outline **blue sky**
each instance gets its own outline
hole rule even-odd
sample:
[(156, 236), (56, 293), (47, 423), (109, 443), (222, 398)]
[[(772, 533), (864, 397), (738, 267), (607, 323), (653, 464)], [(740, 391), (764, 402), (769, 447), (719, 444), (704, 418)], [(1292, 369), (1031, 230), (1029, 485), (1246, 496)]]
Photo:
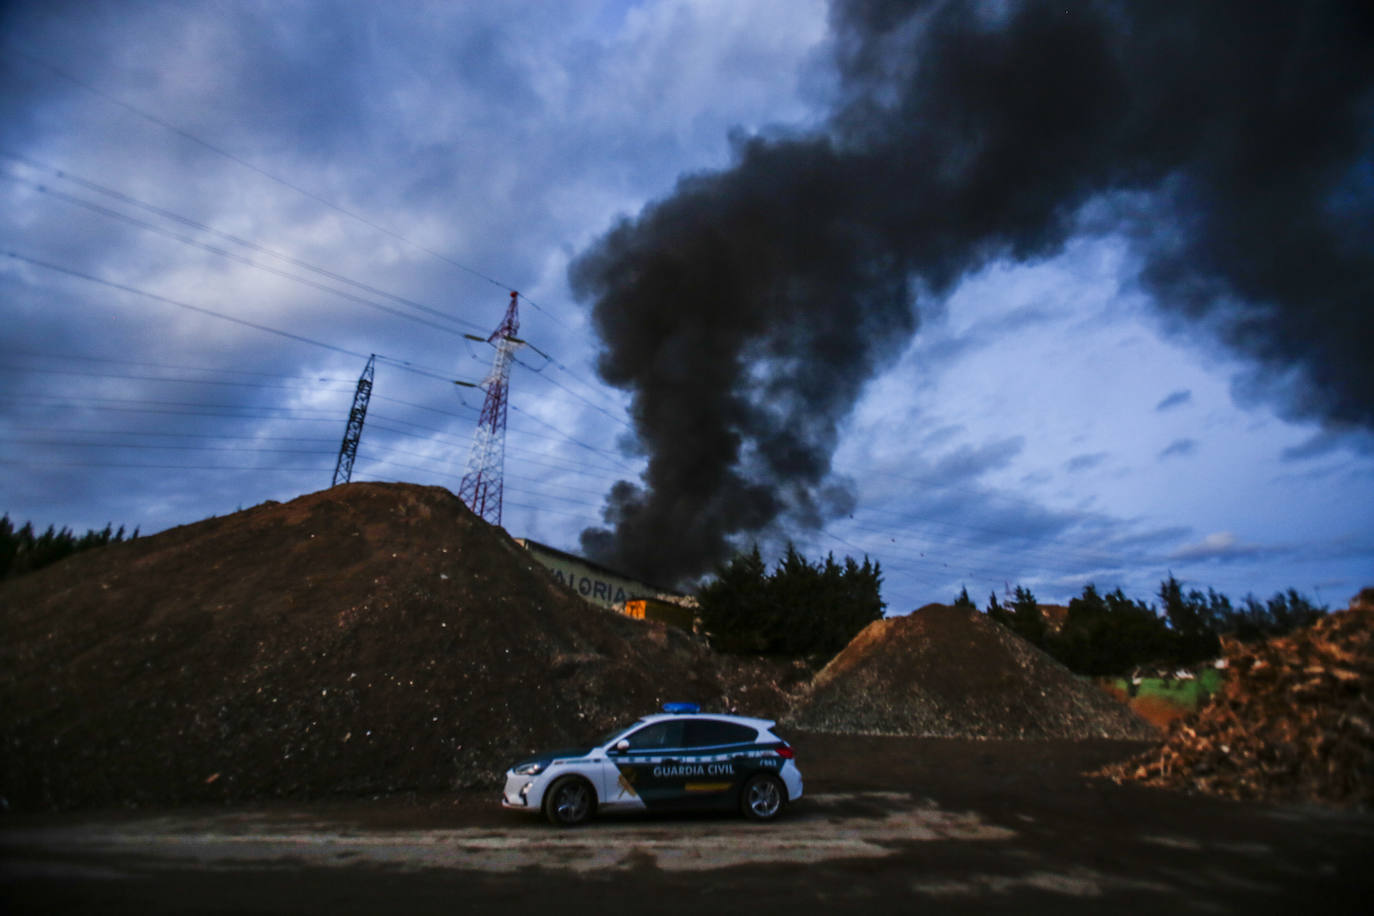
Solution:
[[(0, 349), (4, 350), (0, 506), (12, 519), (84, 529), (112, 522), (151, 532), (328, 486), (352, 394), (367, 353), (380, 354), (375, 391), (353, 478), (459, 486), (481, 396), (450, 383), (484, 376), (492, 351), (462, 335), (488, 333), (502, 317), (510, 287), (521, 291), (521, 335), (548, 357), (526, 350), (511, 377), (504, 525), (512, 533), (575, 551), (614, 481), (639, 477), (629, 394), (600, 382), (590, 303), (570, 290), (568, 266), (616, 224), (672, 194), (680, 177), (731, 168), (733, 138), (795, 136), (822, 126), (843, 94), (826, 3), (661, 0), (569, 3), (21, 3), (0, 14), (0, 195)], [(1299, 383), (1223, 343), (1216, 329), (1161, 307), (1134, 232), (1096, 198), (1073, 211), (1066, 243), (1024, 257), (988, 256), (943, 293), (912, 298), (917, 332), (900, 340), (840, 419), (831, 472), (851, 499), (814, 525), (777, 525), (732, 536), (743, 547), (756, 537), (771, 556), (791, 537), (807, 554), (868, 554), (883, 563), (890, 612), (1025, 583), (1043, 600), (1065, 600), (1091, 581), (1147, 598), (1170, 571), (1188, 585), (1263, 596), (1291, 586), (1334, 606), (1374, 581), (1374, 434), (1294, 406)]]

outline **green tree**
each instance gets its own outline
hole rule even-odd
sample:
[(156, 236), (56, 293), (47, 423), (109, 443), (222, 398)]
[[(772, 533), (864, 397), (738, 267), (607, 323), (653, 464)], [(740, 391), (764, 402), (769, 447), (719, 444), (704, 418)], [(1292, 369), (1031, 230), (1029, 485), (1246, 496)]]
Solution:
[(1150, 606), (1127, 598), (1119, 588), (1103, 596), (1092, 583), (1085, 586), (1082, 596), (1071, 599), (1064, 628), (1047, 646), (1053, 655), (1076, 673), (1092, 675), (1111, 675), (1124, 673), (1137, 665), (1166, 658), (1170, 646), (1169, 633), (1164, 621)]
[(968, 593), (966, 586), (961, 588), (961, 591), (952, 604), (956, 607), (971, 609), (976, 610), (976, 606)]
[[(7, 514), (0, 521), (0, 579), (16, 576), (42, 568), (75, 553), (123, 540), (125, 529), (121, 526), (116, 533), (109, 524), (101, 531), (91, 530), (79, 537), (66, 527), (59, 530), (50, 525), (41, 535), (35, 535), (32, 523), (28, 521), (16, 531)], [(136, 529), (131, 539), (139, 536)]]
[(1000, 604), (995, 591), (990, 593), (987, 607), (985, 612), (989, 618), (998, 623), (1010, 628), (1011, 624), (1011, 616), (1008, 610)]
[(1046, 626), (1037, 601), (1031, 590), (1018, 585), (1015, 590), (1013, 603), (1011, 607), (1012, 628), (1023, 638), (1035, 645), (1044, 647), (1046, 638)]
[(714, 579), (699, 590), (698, 597), (703, 627), (714, 636), (717, 647), (725, 651), (740, 652), (761, 652), (771, 612), (767, 607), (767, 571), (756, 544), (751, 553), (738, 555), (717, 571)]
[(767, 572), (756, 545), (750, 554), (737, 556), (716, 572), (715, 578), (698, 591), (703, 624), (717, 648), (727, 652), (783, 655), (794, 657), (828, 657), (839, 651), (866, 625), (881, 618), (885, 607), (880, 592), (882, 577), (880, 565), (865, 557), (861, 565), (849, 556), (840, 564), (831, 553), (822, 563), (813, 564), (791, 545), (771, 576)]
[(1170, 647), (1167, 660), (1175, 664), (1190, 665), (1216, 656), (1219, 652), (1217, 609), (1220, 603), (1228, 606), (1230, 602), (1212, 592), (1207, 595), (1196, 589), (1185, 592), (1171, 572), (1167, 579), (1162, 581), (1158, 593), (1170, 633)]
[(1294, 589), (1290, 588), (1285, 592), (1276, 593), (1269, 601), (1267, 606), (1277, 632), (1286, 633), (1298, 628), (1310, 625), (1323, 616), (1328, 610), (1324, 607), (1314, 606)]

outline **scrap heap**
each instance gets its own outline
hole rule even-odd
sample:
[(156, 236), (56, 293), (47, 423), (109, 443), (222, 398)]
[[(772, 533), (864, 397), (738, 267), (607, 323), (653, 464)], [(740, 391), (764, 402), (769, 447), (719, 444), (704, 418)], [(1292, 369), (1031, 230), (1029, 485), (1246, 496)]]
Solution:
[(1374, 706), (1370, 699), (1374, 678), (1374, 590), (1366, 589), (1351, 607), (1286, 636), (1250, 645), (1227, 642), (1224, 647), (1229, 676), (1226, 688), (1196, 714), (1171, 724), (1163, 746), (1102, 771), (1117, 782), (1132, 780), (1155, 786), (1201, 791), (1238, 799), (1315, 802), (1364, 807), (1374, 804)]

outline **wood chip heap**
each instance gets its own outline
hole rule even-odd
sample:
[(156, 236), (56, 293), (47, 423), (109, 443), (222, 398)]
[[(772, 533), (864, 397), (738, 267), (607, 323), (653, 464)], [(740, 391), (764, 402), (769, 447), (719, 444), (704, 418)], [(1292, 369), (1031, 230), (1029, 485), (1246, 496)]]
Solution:
[(1155, 786), (1199, 791), (1237, 799), (1314, 802), (1367, 808), (1374, 805), (1374, 714), (1370, 689), (1374, 679), (1374, 608), (1366, 603), (1367, 588), (1351, 607), (1287, 636), (1249, 645), (1226, 641), (1223, 647), (1229, 673), (1227, 687), (1195, 715), (1173, 722), (1161, 747), (1101, 772), (1118, 782), (1132, 780)]

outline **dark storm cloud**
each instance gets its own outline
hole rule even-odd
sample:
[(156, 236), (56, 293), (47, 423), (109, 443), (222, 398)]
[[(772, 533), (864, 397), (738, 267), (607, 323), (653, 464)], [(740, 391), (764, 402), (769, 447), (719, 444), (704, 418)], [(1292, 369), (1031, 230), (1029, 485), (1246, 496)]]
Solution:
[(1370, 113), (1374, 50), (1368, 6), (1354, 3), (917, 3), (892, 0), (836, 0), (831, 11), (842, 98), (826, 130), (816, 136), (739, 141), (731, 170), (685, 177), (670, 196), (613, 229), (573, 265), (574, 292), (592, 302), (604, 380), (632, 392), (635, 429), (650, 462), (641, 484), (619, 483), (607, 500), (606, 528), (584, 532), (584, 547), (600, 559), (668, 582), (698, 572), (729, 553), (734, 536), (788, 520), (819, 520), (838, 428), (870, 374), (883, 367), (916, 328), (915, 310), (994, 257), (1030, 261), (1060, 252), (1086, 203), (1094, 202), (1100, 229), (1129, 233), (1145, 258), (1142, 280), (1165, 311), (1199, 323), (1268, 370), (1296, 371), (1295, 408), (1338, 421), (1374, 424), (1374, 371), (1367, 357), (1374, 278)]
[(1161, 400), (1155, 407), (1156, 411), (1166, 411), (1183, 405), (1189, 403), (1192, 399), (1192, 395), (1191, 390), (1183, 389), (1171, 393)]

